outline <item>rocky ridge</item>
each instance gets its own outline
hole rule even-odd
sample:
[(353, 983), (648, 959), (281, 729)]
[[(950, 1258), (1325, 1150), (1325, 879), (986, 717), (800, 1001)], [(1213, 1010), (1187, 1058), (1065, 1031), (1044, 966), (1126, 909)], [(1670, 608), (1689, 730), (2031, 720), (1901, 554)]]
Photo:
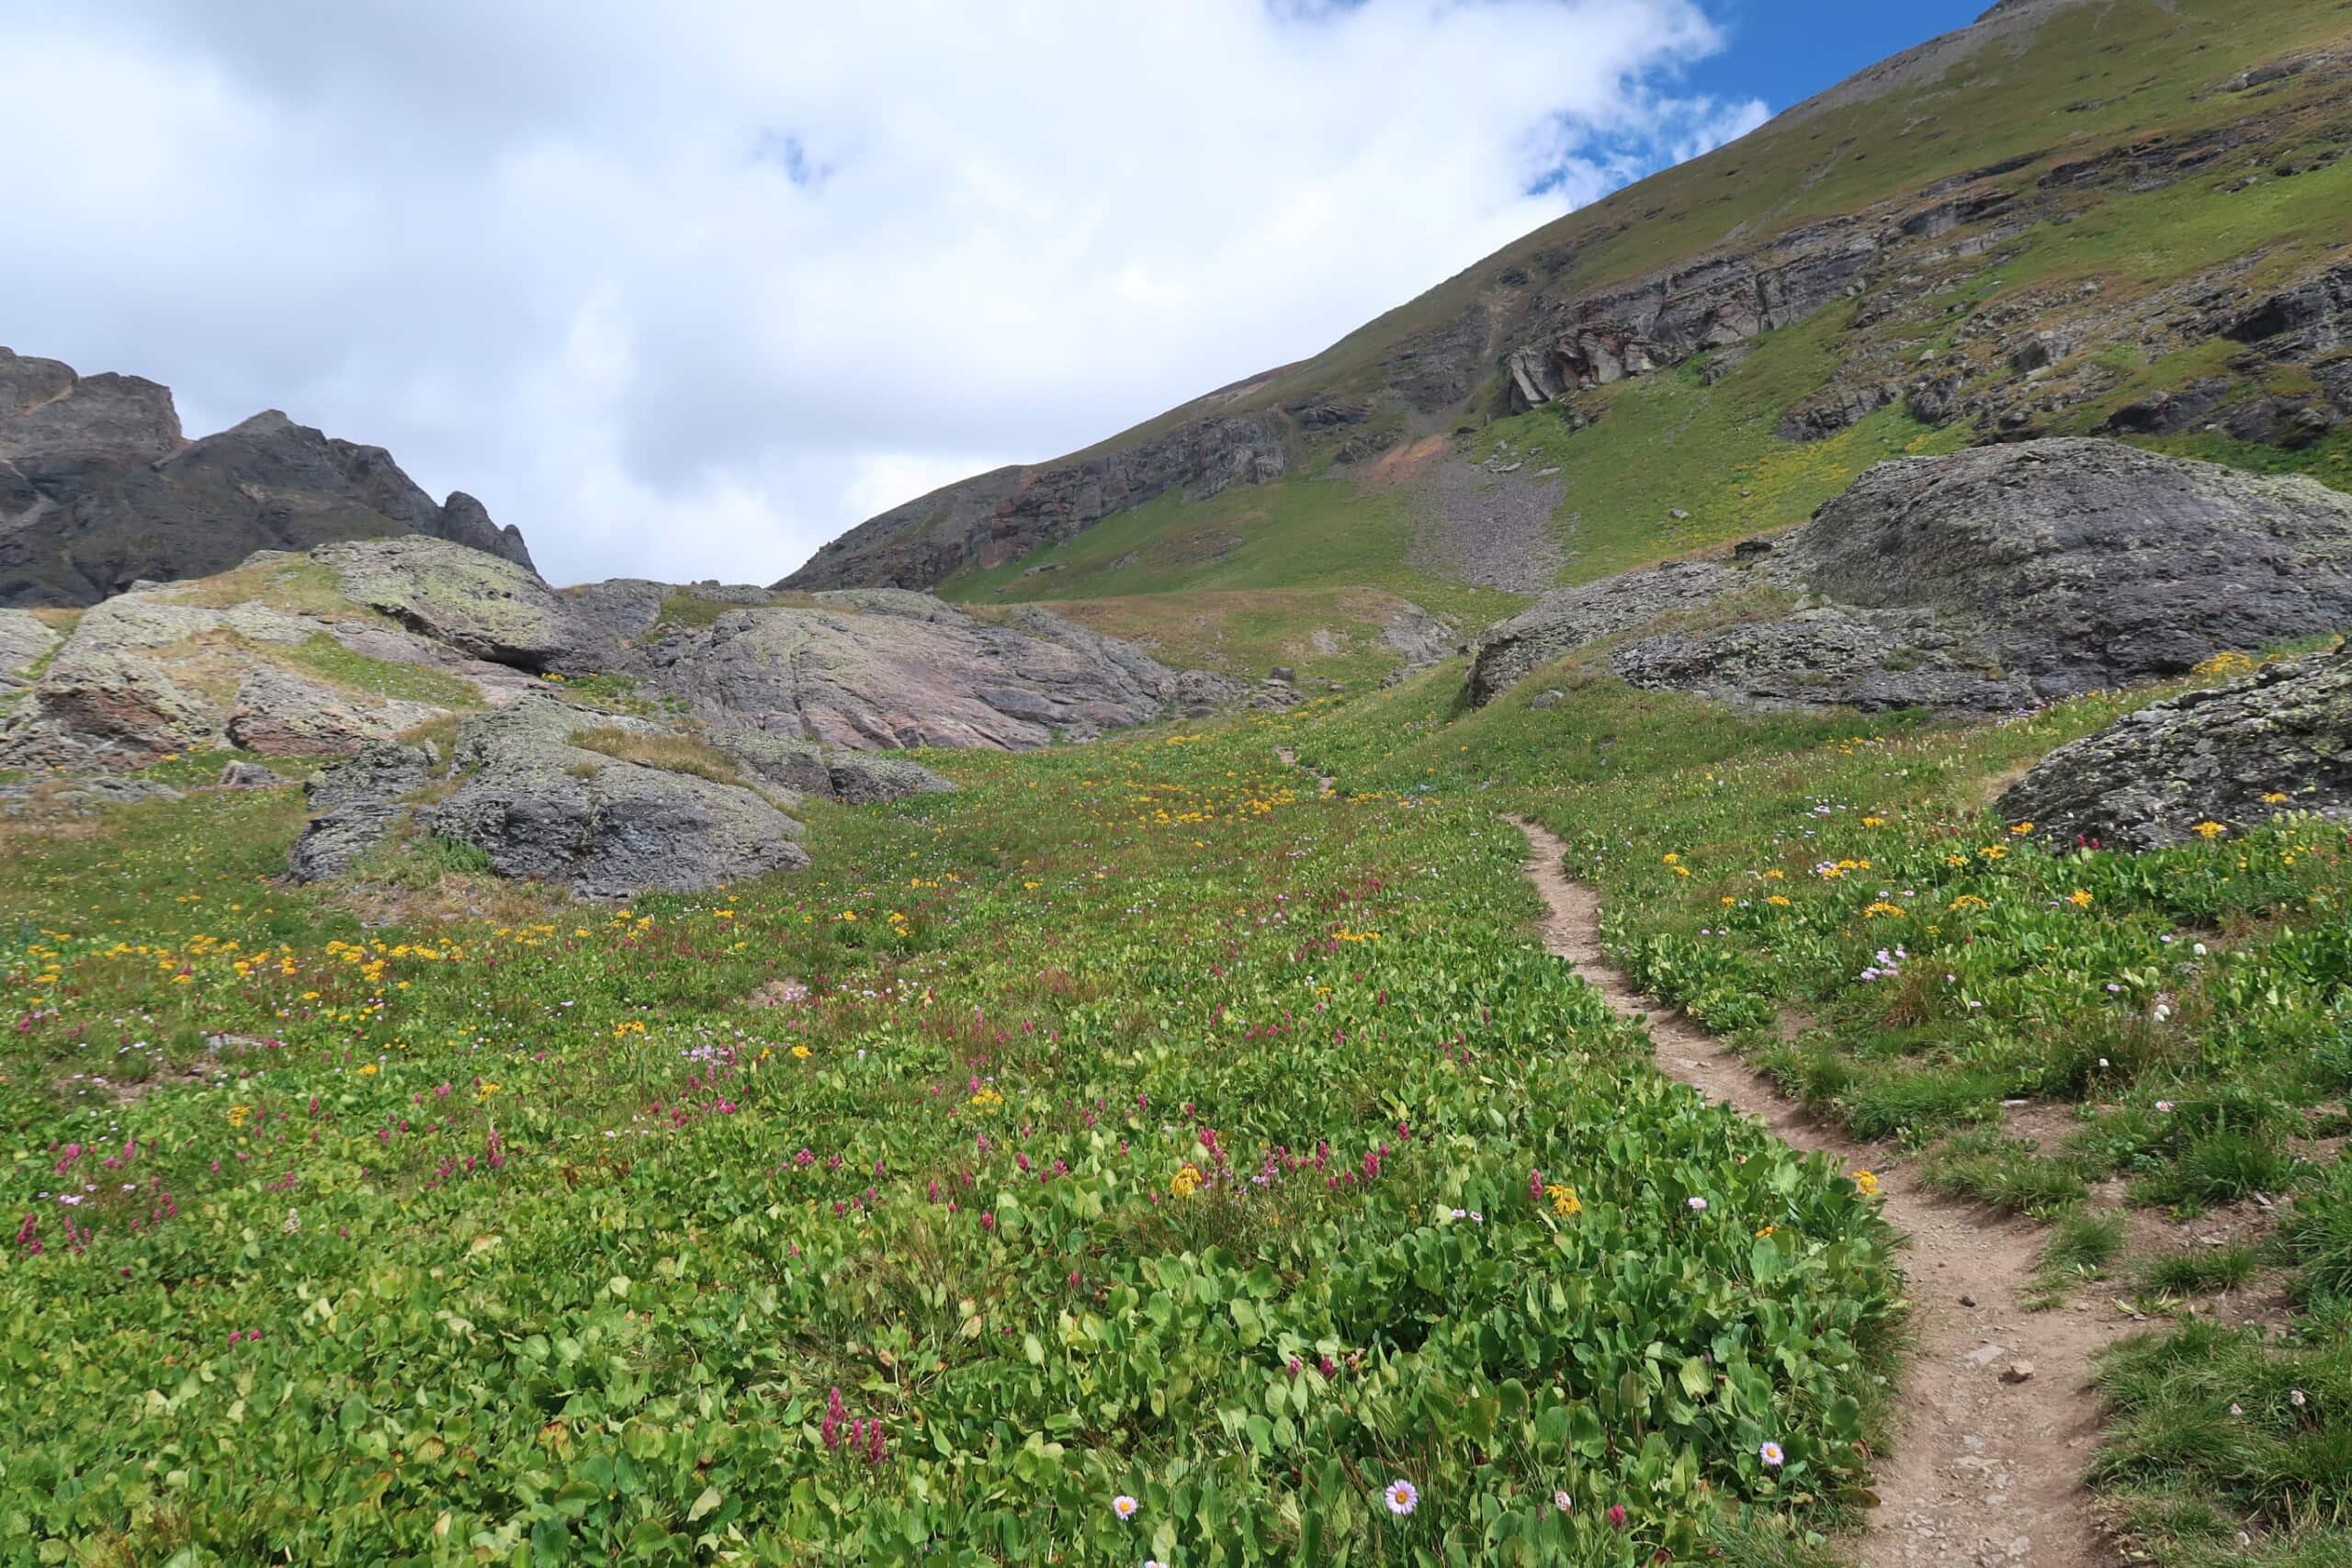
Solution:
[(1484, 705), (1552, 659), (1606, 641), (1609, 670), (1634, 685), (1690, 692), (1738, 705), (1928, 709), (1977, 716), (2035, 705), (2064, 695), (2188, 671), (2218, 651), (2255, 649), (2352, 625), (2352, 500), (2306, 479), (2264, 477), (2099, 440), (2064, 438), (1882, 463), (1777, 544), (1756, 541), (1727, 560), (1679, 561), (1556, 592), (1487, 632), (1473, 654), (1468, 696)]
[(217, 434), (185, 440), (169, 389), (151, 380), (111, 373), (80, 376), (62, 362), (0, 351), (0, 605), (92, 604), (144, 581), (184, 580), (225, 571), (261, 549), (303, 549), (338, 539), (423, 536), (465, 545), (528, 568), (531, 558), (517, 529), (494, 525), (478, 500), (459, 491), (437, 504), (408, 478), (383, 449), (332, 438), (269, 410)]
[[(2113, 276), (1984, 293), (2030, 235), (2076, 223), (2110, 201), (2197, 181), (2213, 201), (2326, 168), (2351, 148), (2352, 48), (2283, 56), (2201, 85), (2192, 128), (2083, 143), (2054, 113), (2051, 141), (1806, 221), (1737, 227), (1671, 265), (1628, 277), (1596, 276), (1589, 257), (1662, 210), (1640, 209), (1640, 186), (1472, 270), (1476, 292), (1448, 285), (1451, 312), (1369, 355), (1358, 345), (1379, 322), (1317, 359), (1237, 384), (1073, 459), (983, 475), (872, 519), (827, 547), (782, 585), (815, 588), (866, 583), (920, 587), (1018, 558), (1179, 485), (1205, 496), (1239, 479), (1261, 483), (1329, 457), (1347, 464), (1411, 434), (1539, 407), (1559, 407), (1579, 427), (1601, 389), (1702, 359), (1710, 383), (1760, 335), (1843, 310), (1831, 370), (1780, 410), (1781, 440), (1820, 441), (1891, 405), (1985, 442), (2025, 440), (2102, 423), (2115, 434), (2156, 435), (2211, 430), (2245, 441), (2293, 448), (2322, 438), (2352, 416), (2352, 262), (2327, 256), (2282, 288), (2274, 258), (2256, 252), (2173, 277)], [(1975, 24), (1879, 64), (1693, 165), (1732, 175), (1834, 110), (1905, 89), (1982, 55), (2031, 50), (2036, 29), (2078, 7), (2080, 0), (1996, 6)], [(2141, 367), (2211, 344), (2235, 344), (2227, 370), (2144, 387)]]

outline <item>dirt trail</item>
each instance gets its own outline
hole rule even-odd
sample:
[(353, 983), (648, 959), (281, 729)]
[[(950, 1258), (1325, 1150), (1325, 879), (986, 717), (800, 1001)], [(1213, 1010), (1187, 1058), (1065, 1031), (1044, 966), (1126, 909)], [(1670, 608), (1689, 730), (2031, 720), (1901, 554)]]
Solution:
[(2082, 1477), (2096, 1441), (2099, 1404), (2088, 1383), (2092, 1354), (2128, 1325), (2072, 1307), (2030, 1314), (2019, 1301), (2034, 1271), (2041, 1240), (2033, 1227), (1932, 1195), (1895, 1149), (1856, 1144), (1780, 1095), (1702, 1029), (1657, 1008), (1609, 963), (1600, 945), (1598, 897), (1565, 874), (1563, 842), (1539, 826), (1510, 818), (1531, 847), (1526, 874), (1546, 900), (1545, 944), (1600, 990), (1613, 1010), (1646, 1023), (1660, 1069), (1760, 1122), (1797, 1148), (1826, 1151), (1881, 1175), (1886, 1217), (1909, 1237), (1905, 1265), (1915, 1355), (1902, 1386), (1897, 1450), (1875, 1478), (1882, 1503), (1858, 1545), (1861, 1568), (1964, 1565), (1968, 1568), (2109, 1568), (2120, 1561), (2095, 1526)]

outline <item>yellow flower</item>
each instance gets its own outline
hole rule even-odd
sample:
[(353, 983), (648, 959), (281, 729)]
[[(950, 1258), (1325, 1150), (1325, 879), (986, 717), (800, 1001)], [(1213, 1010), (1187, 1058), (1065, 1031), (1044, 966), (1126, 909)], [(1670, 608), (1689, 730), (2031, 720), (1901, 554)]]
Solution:
[(1754, 1234), (1757, 1237), (1767, 1237), (1775, 1234), (1778, 1226), (1771, 1224), (1768, 1224), (1757, 1230)]
[(1876, 1196), (1882, 1188), (1880, 1179), (1873, 1173), (1866, 1169), (1857, 1169), (1849, 1173), (1849, 1179), (1854, 1181), (1860, 1192), (1865, 1196)]
[(1775, 894), (1768, 896), (1765, 901), (1768, 905), (1781, 908), (1792, 907), (1792, 900), (1785, 896)]
[(2191, 830), (2210, 840), (2227, 831), (2222, 824), (2208, 819), (2194, 826)]
[(1980, 897), (1971, 894), (1963, 894), (1952, 899), (1947, 908), (1952, 910), (1961, 910), (1970, 908), (1981, 908), (1988, 907), (1986, 901)]
[(2077, 888), (2068, 896), (2067, 902), (2077, 908), (2088, 908), (2094, 901), (2094, 896), (2086, 890)]
[(1861, 825), (1866, 828), (1878, 828), (1885, 825), (1886, 819), (1882, 817), (1872, 815), (1864, 817), (1861, 820)]
[(1545, 1188), (1545, 1195), (1551, 1200), (1555, 1214), (1561, 1217), (1572, 1217), (1581, 1213), (1583, 1206), (1574, 1187), (1555, 1184)]
[(379, 1065), (375, 1063), (368, 1063), (356, 1069), (357, 1076), (374, 1076), (380, 1070)]
[(2263, 802), (2270, 804), (2285, 803), (2290, 797), (2286, 793), (2273, 791), (2266, 793), (2260, 797)]
[(2022, 836), (2032, 833), (2035, 825), (2030, 821), (2023, 821), (2011, 826), (2008, 830), (2013, 835)]
[(1201, 1172), (1193, 1165), (1187, 1163), (1180, 1168), (1171, 1179), (1170, 1190), (1172, 1195), (1179, 1197), (1188, 1197), (1197, 1190), (1204, 1179)]
[(800, 1059), (808, 1059), (813, 1054), (809, 1047), (805, 1044), (795, 1044), (791, 1049), (790, 1054), (795, 1057)]
[(1873, 902), (1863, 908), (1862, 913), (1865, 918), (1900, 918), (1907, 912), (1904, 908), (1882, 900)]
[(227, 1119), (232, 1128), (243, 1128), (251, 1113), (251, 1107), (244, 1105), (234, 1105), (230, 1108), (227, 1113)]
[(1679, 853), (1669, 852), (1662, 857), (1663, 863), (1669, 865), (1678, 864), (1680, 859)]

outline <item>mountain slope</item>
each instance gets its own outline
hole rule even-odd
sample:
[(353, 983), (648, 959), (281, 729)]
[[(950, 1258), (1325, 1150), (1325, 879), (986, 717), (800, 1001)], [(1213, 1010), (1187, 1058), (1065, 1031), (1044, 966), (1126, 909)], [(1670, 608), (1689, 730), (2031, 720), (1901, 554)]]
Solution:
[(108, 373), (82, 377), (60, 361), (20, 355), (0, 347), (0, 605), (88, 605), (145, 580), (172, 581), (225, 571), (260, 549), (304, 549), (338, 540), (423, 535), (469, 546), (527, 567), (531, 558), (517, 529), (495, 525), (479, 502), (460, 491), (435, 504), (381, 448), (334, 439), (270, 410), (211, 436), (185, 441), (169, 389), (143, 378)]
[(1878, 457), (2036, 435), (2109, 433), (2223, 461), (2342, 476), (2352, 394), (2352, 17), (2332, 0), (2009, 0), (1969, 28), (1871, 68), (1736, 142), (1559, 220), (1306, 360), (1226, 388), (1068, 458), (964, 480), (878, 516), (828, 545), (785, 586), (934, 585), (948, 598), (1082, 599), (1186, 590), (1369, 584), (1460, 613), (1797, 522)]

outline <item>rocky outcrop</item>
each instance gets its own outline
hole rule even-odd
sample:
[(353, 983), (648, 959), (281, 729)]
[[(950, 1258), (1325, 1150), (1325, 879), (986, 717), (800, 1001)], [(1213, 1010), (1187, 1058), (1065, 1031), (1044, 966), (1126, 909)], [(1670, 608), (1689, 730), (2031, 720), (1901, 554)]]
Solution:
[(1027, 607), (1002, 625), (985, 623), (934, 599), (897, 590), (820, 594), (816, 607), (784, 605), (724, 613), (705, 632), (666, 638), (642, 650), (645, 678), (681, 699), (695, 715), (715, 724), (746, 723), (831, 748), (859, 750), (919, 747), (1029, 749), (1138, 723), (1159, 713), (1173, 674), (1130, 647)]
[(1468, 694), (1483, 704), (1540, 665), (1578, 648), (1616, 637), (1610, 668), (1627, 682), (1748, 705), (1927, 708), (1974, 716), (2022, 707), (2079, 692), (2185, 672), (2218, 650), (2258, 649), (2352, 625), (2352, 499), (2304, 479), (2259, 476), (2097, 440), (2023, 443), (1880, 464), (1746, 570), (1729, 562), (1678, 562), (1555, 593), (1486, 633), (1474, 655)]
[(1706, 561), (1677, 561), (1547, 594), (1526, 611), (1489, 627), (1476, 645), (1467, 687), (1473, 705), (1484, 705), (1538, 667), (1581, 647), (1618, 636), (1668, 615), (1710, 606), (1744, 585), (1742, 577), (1727, 564)]
[(27, 610), (0, 609), (0, 692), (21, 684), (24, 677), (62, 640), (61, 634)]
[(140, 582), (216, 574), (266, 548), (303, 549), (339, 539), (422, 536), (449, 540), (528, 567), (530, 557), (517, 530), (494, 525), (478, 501), (458, 491), (437, 504), (408, 478), (383, 449), (334, 439), (270, 410), (218, 434), (185, 441), (168, 389), (139, 378), (106, 374), (80, 377), (61, 362), (21, 356), (0, 348), (0, 604), (89, 604)]
[(225, 732), (232, 745), (265, 755), (311, 756), (349, 753), (447, 715), (449, 710), (424, 704), (395, 700), (367, 701), (266, 663), (253, 668), (241, 681)]
[(1928, 609), (1947, 621), (1983, 627), (1993, 660), (2052, 694), (2185, 671), (2219, 649), (2251, 649), (2352, 624), (2352, 499), (2301, 477), (2269, 477), (2142, 451), (2112, 442), (2077, 439), (2040, 442), (1878, 464), (1786, 541), (1778, 555), (1816, 593), (1860, 609)]
[(428, 539), (338, 544), (315, 551), (313, 558), (334, 570), (346, 597), (425, 637), (487, 661), (537, 671), (554, 666), (580, 641), (562, 600), (529, 568), (464, 547)]
[(921, 795), (953, 793), (956, 787), (952, 782), (924, 767), (903, 759), (867, 755), (849, 755), (837, 758), (830, 766), (829, 780), (833, 796), (849, 805), (886, 803)]
[(304, 786), (311, 818), (289, 853), (289, 871), (297, 881), (319, 881), (349, 874), (359, 859), (380, 846), (409, 818), (413, 796), (431, 784), (439, 758), (431, 745), (410, 746), (387, 743), (368, 746), (345, 761), (314, 774)]
[[(583, 724), (579, 710), (551, 696), (537, 696), (465, 721), (454, 752), (461, 784), (419, 819), (424, 831), (480, 848), (497, 874), (562, 884), (585, 896), (627, 896), (648, 890), (693, 891), (808, 863), (799, 825), (753, 789), (582, 748), (570, 739)], [(613, 716), (594, 726), (662, 737), (665, 726)]]
[(2243, 830), (2290, 810), (2340, 815), (2352, 806), (2352, 648), (2264, 667), (2249, 678), (2152, 704), (2106, 729), (2053, 750), (1999, 797), (1995, 808), (2008, 819), (2028, 821), (2055, 848), (2091, 839), (2109, 846), (2144, 849), (2185, 841), (2205, 822)]

